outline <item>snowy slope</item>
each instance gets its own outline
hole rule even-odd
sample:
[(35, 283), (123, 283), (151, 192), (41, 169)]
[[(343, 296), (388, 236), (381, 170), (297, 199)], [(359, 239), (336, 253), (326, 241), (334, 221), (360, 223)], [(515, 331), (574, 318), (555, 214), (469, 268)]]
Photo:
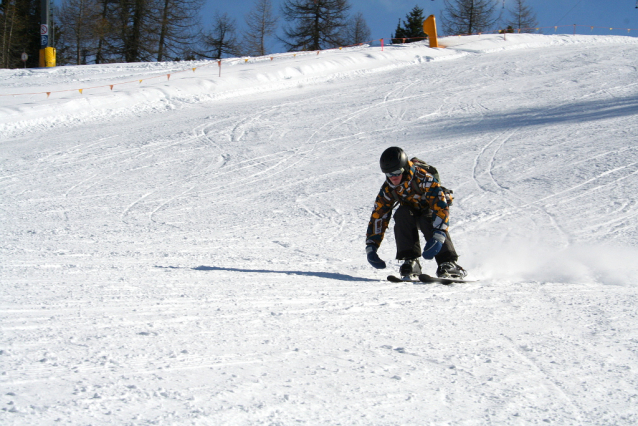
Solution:
[[(638, 39), (628, 37), (509, 35), (443, 38), (444, 50), (421, 45), (364, 47), (300, 55), (224, 62), (220, 78), (217, 63), (119, 64), (34, 70), (0, 70), (0, 96), (0, 112), (0, 425), (51, 424), (306, 424), (417, 425), (549, 424), (630, 425), (638, 422), (638, 128)], [(376, 272), (365, 261), (364, 238), (372, 203), (383, 179), (377, 165), (380, 152), (393, 144), (437, 166), (445, 185), (455, 190), (451, 232), (462, 264), (478, 282), (454, 286), (393, 284), (383, 279), (397, 268), (390, 231), (380, 250), (390, 269)], [(434, 272), (434, 263), (423, 261), (424, 269)]]

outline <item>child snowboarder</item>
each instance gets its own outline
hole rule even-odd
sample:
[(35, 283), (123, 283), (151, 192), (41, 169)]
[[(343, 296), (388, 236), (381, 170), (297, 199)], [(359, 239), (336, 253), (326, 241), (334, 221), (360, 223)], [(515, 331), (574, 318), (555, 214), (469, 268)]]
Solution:
[[(394, 230), (397, 249), (396, 259), (405, 261), (400, 268), (400, 276), (405, 277), (421, 274), (419, 259), (421, 255), (426, 259), (435, 259), (438, 265), (436, 276), (443, 278), (463, 278), (468, 274), (462, 267), (456, 264), (458, 257), (448, 232), (449, 214), (449, 205), (452, 199), (450, 193), (439, 184), (436, 169), (430, 169), (435, 173), (436, 177), (426, 169), (427, 165), (416, 158), (409, 160), (407, 155), (400, 147), (390, 147), (383, 152), (380, 159), (381, 170), (387, 177), (376, 198), (374, 208), (368, 226), (366, 240), (366, 250), (368, 262), (377, 269), (385, 269), (386, 263), (378, 256), (377, 251), (383, 239), (395, 206), (400, 205), (394, 214), (395, 224)], [(422, 232), (426, 240), (425, 248), (421, 253), (418, 229)]]

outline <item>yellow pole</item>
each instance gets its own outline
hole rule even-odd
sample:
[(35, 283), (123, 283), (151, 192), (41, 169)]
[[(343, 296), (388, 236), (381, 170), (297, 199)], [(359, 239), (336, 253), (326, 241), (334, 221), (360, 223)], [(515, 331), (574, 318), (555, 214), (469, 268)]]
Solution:
[(50, 46), (52, 42), (49, 29), (50, 27), (49, 17), (50, 5), (50, 0), (41, 0), (41, 22), (40, 26), (41, 46), (39, 58), (39, 63), (40, 67), (56, 67), (56, 49)]
[(429, 43), (430, 48), (439, 48), (437, 37), (436, 23), (434, 15), (430, 15), (423, 23), (423, 30), (426, 35), (428, 35)]
[(56, 49), (52, 47), (46, 47), (44, 50), (44, 66), (47, 67), (55, 67), (56, 65)]

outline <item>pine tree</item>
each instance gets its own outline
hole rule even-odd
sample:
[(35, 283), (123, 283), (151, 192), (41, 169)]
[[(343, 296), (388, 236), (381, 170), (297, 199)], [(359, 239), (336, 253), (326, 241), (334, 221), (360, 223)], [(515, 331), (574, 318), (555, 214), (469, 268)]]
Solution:
[(213, 18), (212, 27), (209, 31), (204, 33), (203, 38), (204, 51), (199, 53), (199, 56), (211, 59), (221, 59), (224, 55), (233, 56), (239, 54), (239, 45), (236, 34), (236, 21), (225, 13), (221, 14), (216, 12)]
[(113, 53), (120, 56), (120, 58), (126, 62), (130, 62), (149, 61), (155, 58), (157, 52), (158, 38), (159, 31), (156, 19), (154, 19), (155, 10), (153, 0), (119, 0), (118, 8), (116, 10), (117, 20), (115, 27), (118, 34), (117, 41), (119, 42), (117, 46), (113, 46)]
[(514, 4), (513, 8), (508, 10), (510, 19), (507, 22), (508, 25), (520, 32), (529, 33), (536, 32), (536, 28), (538, 25), (535, 13), (526, 4), (526, 0), (514, 0)]
[(100, 6), (99, 17), (95, 25), (94, 32), (96, 38), (95, 63), (97, 64), (106, 63), (110, 60), (116, 60), (113, 56), (114, 47), (117, 43), (117, 35), (115, 27), (115, 21), (116, 11), (118, 4), (118, 0), (97, 0)]
[(26, 64), (27, 67), (39, 67), (40, 34), (37, 30), (40, 25), (40, 0), (3, 0), (0, 4), (0, 67), (5, 68), (13, 68), (22, 67), (25, 65), (21, 60), (21, 53), (24, 52), (30, 55)]
[(26, 19), (22, 15), (18, 4), (18, 0), (3, 0), (0, 6), (0, 68), (12, 68), (18, 65), (18, 59), (21, 52), (18, 52), (20, 43), (18, 34), (22, 33), (23, 29), (26, 25)]
[(402, 26), (401, 25), (401, 19), (399, 18), (396, 30), (395, 31), (394, 36), (392, 36), (392, 39), (393, 43), (402, 43), (405, 41), (401, 41), (406, 38), (405, 32)]
[(60, 39), (66, 48), (68, 56), (57, 55), (61, 63), (66, 63), (78, 65), (87, 63), (87, 58), (94, 55), (97, 45), (97, 34), (95, 31), (100, 18), (100, 4), (95, 0), (67, 0), (63, 4), (60, 10), (59, 19), (63, 32)]
[(369, 42), (371, 38), (371, 33), (369, 28), (362, 13), (358, 12), (354, 17), (347, 21), (344, 31), (343, 38), (346, 45), (355, 45), (367, 42)]
[(345, 45), (342, 35), (346, 20), (346, 15), (350, 7), (348, 0), (284, 0), (282, 7), (282, 13), (286, 21), (291, 22), (294, 26), (284, 28), (284, 33), (288, 40), (283, 40), (289, 51), (306, 50), (318, 50)]
[(248, 29), (244, 32), (243, 39), (243, 49), (247, 55), (264, 56), (267, 52), (266, 43), (266, 39), (274, 34), (277, 28), (278, 17), (273, 14), (271, 0), (256, 0), (254, 7), (248, 14), (245, 19)]
[(427, 37), (423, 30), (423, 23), (425, 19), (423, 15), (423, 10), (416, 5), (406, 16), (406, 20), (403, 21), (403, 26), (400, 19), (393, 39), (393, 43), (409, 43), (423, 40)]
[(498, 0), (444, 0), (445, 9), (441, 17), (443, 31), (448, 35), (458, 35), (473, 34), (488, 31), (493, 27), (500, 18), (500, 14), (497, 13)]
[(197, 18), (203, 4), (203, 0), (160, 0), (157, 18), (158, 19), (159, 33), (157, 61), (163, 61), (169, 55), (175, 58), (180, 55), (192, 45), (192, 41), (195, 37), (198, 31)]

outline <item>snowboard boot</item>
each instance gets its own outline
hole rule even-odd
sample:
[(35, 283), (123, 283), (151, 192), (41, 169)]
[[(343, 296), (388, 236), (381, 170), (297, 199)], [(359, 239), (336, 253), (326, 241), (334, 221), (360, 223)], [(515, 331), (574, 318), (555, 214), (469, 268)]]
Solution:
[(437, 269), (436, 273), (437, 277), (442, 278), (450, 278), (463, 279), (467, 275), (467, 271), (452, 261), (448, 261), (450, 262), (445, 262), (440, 264)]
[(421, 274), (421, 268), (418, 259), (407, 259), (401, 266), (399, 272), (402, 277), (408, 277)]

